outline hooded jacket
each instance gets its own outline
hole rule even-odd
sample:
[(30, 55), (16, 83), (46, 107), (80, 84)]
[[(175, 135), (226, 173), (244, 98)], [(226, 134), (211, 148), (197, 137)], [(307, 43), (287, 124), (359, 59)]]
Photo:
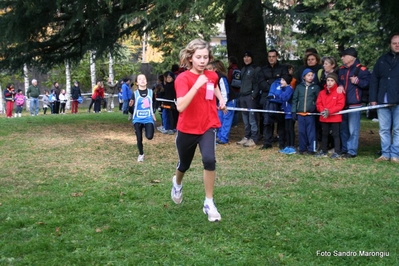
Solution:
[(331, 115), (340, 111), (344, 108), (345, 104), (345, 95), (342, 93), (338, 93), (337, 90), (338, 84), (334, 84), (329, 90), (325, 84), (324, 89), (318, 95), (316, 103), (316, 107), (318, 112), (322, 112), (324, 109), (328, 109), (330, 115), (326, 118), (322, 116), (319, 117), (320, 122), (332, 123), (337, 122), (342, 122), (342, 114), (336, 115)]

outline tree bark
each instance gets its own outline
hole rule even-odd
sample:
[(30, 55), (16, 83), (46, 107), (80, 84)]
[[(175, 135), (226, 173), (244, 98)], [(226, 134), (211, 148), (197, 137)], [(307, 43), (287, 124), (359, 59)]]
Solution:
[(233, 56), (237, 57), (240, 67), (243, 67), (243, 56), (244, 52), (250, 50), (253, 54), (253, 63), (261, 67), (267, 63), (267, 58), (265, 34), (265, 29), (262, 14), (263, 9), (262, 7), (261, 0), (245, 0), (240, 8), (236, 13), (226, 9), (225, 25), (227, 44), (228, 56)]

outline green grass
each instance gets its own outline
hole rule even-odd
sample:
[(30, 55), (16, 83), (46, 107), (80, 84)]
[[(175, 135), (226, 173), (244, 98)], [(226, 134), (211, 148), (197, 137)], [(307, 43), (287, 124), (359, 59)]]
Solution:
[[(184, 202), (176, 206), (170, 199), (171, 181), (177, 160), (173, 136), (157, 133), (152, 141), (145, 140), (144, 146), (146, 157), (144, 163), (136, 163), (138, 153), (132, 126), (121, 113), (81, 114), (75, 115), (26, 117), (11, 119), (0, 118), (0, 265), (399, 265), (399, 228), (398, 165), (388, 162), (374, 163), (375, 153), (379, 148), (378, 124), (363, 119), (359, 156), (353, 159), (343, 160), (319, 159), (308, 156), (278, 154), (277, 148), (265, 151), (240, 147), (233, 143), (242, 137), (242, 125), (232, 130), (231, 145), (217, 147), (217, 178), (215, 190), (215, 201), (223, 219), (218, 223), (209, 223), (201, 210), (204, 197), (201, 158), (198, 150), (184, 181)], [(389, 252), (389, 256), (360, 256), (359, 251)], [(334, 252), (356, 252), (358, 256), (335, 256)], [(318, 252), (331, 252), (330, 256), (317, 256)]]

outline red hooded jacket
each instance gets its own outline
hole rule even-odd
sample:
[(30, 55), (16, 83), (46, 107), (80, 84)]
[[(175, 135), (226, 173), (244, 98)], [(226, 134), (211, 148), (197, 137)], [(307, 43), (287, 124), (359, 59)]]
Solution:
[(325, 108), (329, 110), (329, 115), (327, 118), (323, 118), (323, 116), (320, 116), (320, 122), (331, 123), (338, 122), (342, 122), (342, 115), (331, 115), (344, 109), (345, 103), (345, 94), (337, 92), (337, 84), (333, 84), (335, 85), (328, 90), (326, 84), (323, 90), (319, 92), (316, 102), (316, 107), (318, 112), (322, 112)]

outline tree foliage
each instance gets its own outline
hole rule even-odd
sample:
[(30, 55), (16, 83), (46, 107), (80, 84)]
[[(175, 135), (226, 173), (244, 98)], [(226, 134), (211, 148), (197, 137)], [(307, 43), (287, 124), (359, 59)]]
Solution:
[(291, 14), (296, 22), (300, 31), (294, 35), (298, 41), (298, 50), (301, 56), (306, 48), (311, 47), (315, 47), (321, 55), (331, 55), (339, 58), (339, 52), (348, 47), (354, 47), (358, 50), (359, 57), (362, 63), (369, 66), (373, 66), (377, 58), (386, 48), (386, 39), (393, 27), (386, 24), (389, 19), (385, 18), (381, 15), (381, 7), (380, 2), (365, 0), (334, 0), (330, 1), (316, 0), (306, 0), (295, 6)]
[[(261, 65), (266, 63), (266, 53), (265, 32), (267, 32), (268, 46), (281, 50), (293, 50), (293, 43), (297, 42), (300, 53), (307, 47), (315, 47), (323, 54), (338, 55), (338, 51), (349, 46), (357, 47), (362, 60), (366, 64), (371, 64), (385, 46), (383, 41), (390, 31), (397, 30), (399, 24), (395, 13), (398, 9), (398, 0), (382, 0), (378, 1), (366, 0), (303, 0), (289, 9), (285, 1), (277, 0), (151, 0), (144, 1), (106, 0), (88, 0), (84, 1), (72, 0), (2, 0), (0, 4), (0, 8), (3, 12), (0, 17), (0, 25), (3, 34), (0, 43), (0, 68), (4, 70), (19, 71), (24, 64), (46, 70), (58, 65), (63, 65), (66, 58), (72, 63), (78, 63), (88, 51), (95, 50), (98, 58), (106, 58), (110, 51), (116, 59), (120, 53), (123, 41), (133, 36), (140, 39), (145, 31), (150, 38), (150, 44), (158, 48), (163, 52), (166, 66), (176, 63), (178, 52), (190, 40), (199, 36), (208, 40), (213, 33), (214, 25), (224, 19), (227, 37), (227, 47), (228, 55), (234, 55), (240, 60), (244, 51), (249, 49), (253, 51), (256, 63)], [(293, 25), (297, 25), (300, 31), (296, 33), (292, 31)]]

